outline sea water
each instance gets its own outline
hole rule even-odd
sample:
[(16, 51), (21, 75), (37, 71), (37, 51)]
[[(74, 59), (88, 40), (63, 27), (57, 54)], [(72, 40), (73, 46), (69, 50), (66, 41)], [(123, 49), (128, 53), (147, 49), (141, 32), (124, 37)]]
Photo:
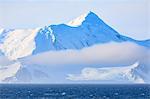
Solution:
[(133, 85), (125, 84), (1, 84), (0, 87), (0, 99), (150, 99), (150, 85), (146, 84), (137, 84)]

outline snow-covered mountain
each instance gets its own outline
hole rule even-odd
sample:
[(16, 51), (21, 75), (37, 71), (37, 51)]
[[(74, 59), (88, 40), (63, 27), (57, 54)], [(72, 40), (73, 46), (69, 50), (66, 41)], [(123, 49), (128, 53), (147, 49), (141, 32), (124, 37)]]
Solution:
[[(8, 65), (3, 64), (2, 66), (1, 61), (0, 59), (0, 81), (16, 81), (17, 83), (16, 77), (18, 77), (18, 81), (23, 82), (22, 78), (28, 78), (26, 79), (32, 82), (30, 78), (31, 74), (37, 75), (37, 74), (42, 76), (40, 77), (46, 79), (46, 78), (50, 79), (48, 74), (44, 72), (39, 69), (35, 69), (31, 66), (25, 69), (25, 64), (22, 64), (19, 60), (27, 57), (50, 51), (55, 51), (76, 50), (80, 50), (98, 44), (105, 44), (111, 42), (121, 43), (122, 42), (131, 42), (143, 47), (149, 50), (150, 46), (150, 40), (139, 41), (122, 35), (109, 26), (94, 13), (93, 12), (89, 12), (89, 13), (82, 15), (74, 20), (66, 24), (52, 25), (46, 26), (41, 28), (31, 29), (0, 29), (0, 57), (7, 57), (9, 61), (13, 61), (13, 63)], [(39, 79), (35, 77), (33, 78), (37, 79), (36, 82)], [(17, 68), (14, 70), (12, 69)]]
[(146, 47), (150, 47), (150, 40), (140, 41), (135, 40), (131, 38), (120, 35), (120, 34), (105, 23), (95, 14), (93, 12), (89, 12), (88, 14), (81, 15), (80, 17), (70, 22), (66, 26), (66, 24), (53, 25), (42, 27), (44, 28), (28, 29), (24, 30), (18, 29), (1, 29), (0, 42), (0, 50), (7, 56), (12, 59), (15, 59), (23, 57), (30, 55), (48, 51), (51, 50), (56, 50), (75, 49), (79, 49), (90, 46), (95, 45), (93, 44), (107, 43), (111, 41), (118, 42), (130, 41)]

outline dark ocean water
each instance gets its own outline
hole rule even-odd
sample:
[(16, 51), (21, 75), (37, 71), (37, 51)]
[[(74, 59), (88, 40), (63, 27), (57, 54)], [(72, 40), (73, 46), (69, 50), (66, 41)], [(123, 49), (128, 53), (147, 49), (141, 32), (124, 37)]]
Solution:
[(93, 84), (86, 85), (88, 84), (54, 84), (49, 85), (47, 84), (43, 85), (41, 84), (35, 85), (37, 84), (32, 84), (28, 85), (24, 84), (1, 84), (0, 87), (0, 99), (150, 99), (150, 85), (122, 85), (124, 84), (119, 85), (115, 84), (113, 85), (109, 85), (100, 84), (98, 85), (94, 84), (92, 85)]

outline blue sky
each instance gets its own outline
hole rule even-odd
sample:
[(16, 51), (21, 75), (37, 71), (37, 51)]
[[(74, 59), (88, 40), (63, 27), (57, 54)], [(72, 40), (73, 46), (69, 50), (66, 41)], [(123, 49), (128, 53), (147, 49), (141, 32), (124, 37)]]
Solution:
[(102, 19), (108, 24), (122, 34), (131, 37), (135, 39), (149, 39), (150, 37), (150, 1), (148, 0), (0, 0), (0, 27), (3, 28), (34, 28), (43, 26), (51, 24), (67, 23), (68, 21), (73, 19), (89, 11), (93, 11), (94, 12)]

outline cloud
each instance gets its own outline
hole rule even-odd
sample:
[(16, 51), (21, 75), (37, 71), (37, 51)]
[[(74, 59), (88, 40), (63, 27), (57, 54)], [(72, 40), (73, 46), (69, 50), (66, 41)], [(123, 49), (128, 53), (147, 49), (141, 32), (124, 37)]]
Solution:
[(53, 66), (60, 66), (62, 65), (69, 66), (73, 64), (76, 65), (86, 65), (92, 66), (90, 65), (107, 66), (114, 66), (127, 65), (132, 64), (137, 61), (143, 61), (149, 57), (148, 53), (150, 52), (149, 49), (142, 46), (140, 46), (136, 44), (128, 42), (119, 43), (111, 42), (112, 43), (96, 45), (86, 48), (79, 50), (70, 50), (52, 51), (42, 53), (32, 56), (22, 59), (22, 61), (26, 64), (35, 64)]

